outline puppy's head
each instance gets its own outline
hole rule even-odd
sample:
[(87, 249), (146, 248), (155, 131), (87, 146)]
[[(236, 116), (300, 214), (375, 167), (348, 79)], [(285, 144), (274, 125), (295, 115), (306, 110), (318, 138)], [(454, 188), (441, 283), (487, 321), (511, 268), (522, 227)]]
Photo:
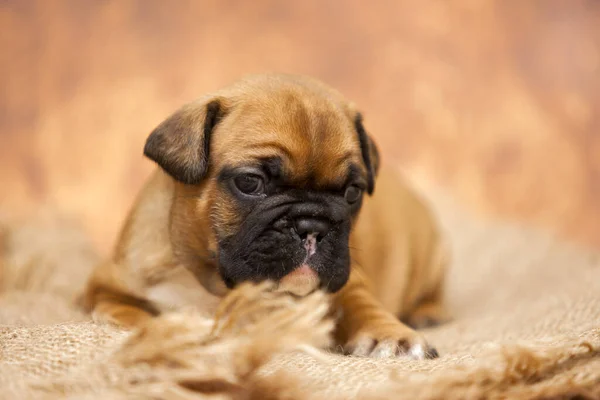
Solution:
[(365, 194), (373, 193), (378, 163), (377, 149), (364, 130), (361, 115), (337, 92), (316, 81), (302, 77), (283, 75), (261, 75), (244, 80), (182, 108), (157, 127), (148, 138), (144, 153), (176, 181), (170, 228), (173, 246), (182, 263), (191, 269), (210, 290), (216, 291), (214, 282), (222, 282), (230, 288), (243, 281), (275, 280), (283, 290), (302, 295), (320, 287), (332, 292), (339, 290), (348, 279), (350, 270), (349, 235)]

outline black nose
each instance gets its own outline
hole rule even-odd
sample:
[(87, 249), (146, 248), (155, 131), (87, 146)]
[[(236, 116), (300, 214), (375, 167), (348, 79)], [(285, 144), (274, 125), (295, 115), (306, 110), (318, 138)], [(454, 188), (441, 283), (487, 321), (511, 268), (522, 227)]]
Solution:
[(301, 238), (306, 238), (307, 235), (311, 233), (316, 233), (318, 241), (326, 235), (330, 228), (330, 224), (327, 220), (323, 219), (315, 218), (297, 218), (294, 222), (294, 228), (295, 230)]

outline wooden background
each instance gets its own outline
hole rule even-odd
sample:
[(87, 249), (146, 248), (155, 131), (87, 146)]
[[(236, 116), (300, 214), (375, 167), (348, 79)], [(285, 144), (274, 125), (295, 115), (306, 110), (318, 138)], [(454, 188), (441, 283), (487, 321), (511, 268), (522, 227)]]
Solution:
[(101, 249), (108, 249), (133, 197), (153, 166), (141, 156), (143, 143), (150, 130), (179, 105), (247, 73), (266, 71), (296, 72), (313, 75), (333, 85), (362, 107), (368, 128), (376, 137), (386, 159), (441, 185), (472, 210), (488, 216), (522, 220), (580, 242), (600, 246), (600, 2), (591, 0), (487, 1), (377, 1), (172, 1), (150, 0), (124, 1), (48, 1), (0, 0), (0, 212), (16, 215), (50, 202), (81, 217)]

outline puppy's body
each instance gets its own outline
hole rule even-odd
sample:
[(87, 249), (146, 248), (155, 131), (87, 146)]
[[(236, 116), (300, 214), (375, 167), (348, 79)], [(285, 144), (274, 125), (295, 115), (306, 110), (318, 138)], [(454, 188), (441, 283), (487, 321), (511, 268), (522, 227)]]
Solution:
[(357, 224), (351, 238), (352, 259), (368, 278), (375, 294), (386, 310), (420, 327), (427, 324), (425, 320), (420, 323), (412, 318), (415, 311), (428, 302), (441, 300), (444, 274), (448, 256), (447, 250), (439, 233), (432, 215), (423, 202), (392, 169), (384, 166), (379, 173), (378, 180), (377, 195), (366, 199)]
[[(96, 269), (87, 292), (87, 305), (100, 315), (121, 324), (134, 326), (170, 307), (178, 307), (220, 297), (239, 282), (270, 279), (279, 282), (279, 288), (302, 296), (320, 287), (332, 293), (334, 306), (340, 310), (336, 337), (353, 354), (391, 356), (406, 351), (419, 358), (434, 355), (420, 335), (400, 322), (398, 316), (420, 326), (438, 320), (444, 314), (440, 302), (445, 258), (434, 221), (425, 205), (390, 171), (380, 171), (377, 148), (364, 131), (359, 113), (340, 94), (313, 80), (294, 76), (268, 75), (247, 79), (181, 109), (157, 128), (148, 139), (145, 154), (161, 166), (143, 189), (122, 231), (113, 259)], [(177, 279), (198, 287), (188, 293), (203, 293), (207, 296), (187, 298), (169, 282)], [(377, 196), (363, 198), (362, 192), (371, 194), (377, 174)]]

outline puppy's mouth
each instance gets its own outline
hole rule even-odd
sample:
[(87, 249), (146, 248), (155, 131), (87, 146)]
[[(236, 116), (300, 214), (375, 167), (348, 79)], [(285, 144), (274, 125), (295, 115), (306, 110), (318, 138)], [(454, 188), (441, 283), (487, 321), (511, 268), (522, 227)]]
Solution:
[(307, 237), (302, 240), (303, 246), (307, 252), (304, 260), (303, 263), (307, 262), (309, 258), (315, 254), (317, 249), (317, 240), (318, 234), (316, 233), (311, 233), (307, 235)]
[(309, 264), (309, 260), (317, 251), (318, 243), (317, 239), (318, 235), (317, 233), (310, 233), (302, 240), (302, 244), (306, 252), (305, 258), (300, 265), (282, 278), (278, 284), (277, 291), (287, 292), (299, 296), (306, 296), (318, 288), (320, 283), (320, 279), (317, 273)]

